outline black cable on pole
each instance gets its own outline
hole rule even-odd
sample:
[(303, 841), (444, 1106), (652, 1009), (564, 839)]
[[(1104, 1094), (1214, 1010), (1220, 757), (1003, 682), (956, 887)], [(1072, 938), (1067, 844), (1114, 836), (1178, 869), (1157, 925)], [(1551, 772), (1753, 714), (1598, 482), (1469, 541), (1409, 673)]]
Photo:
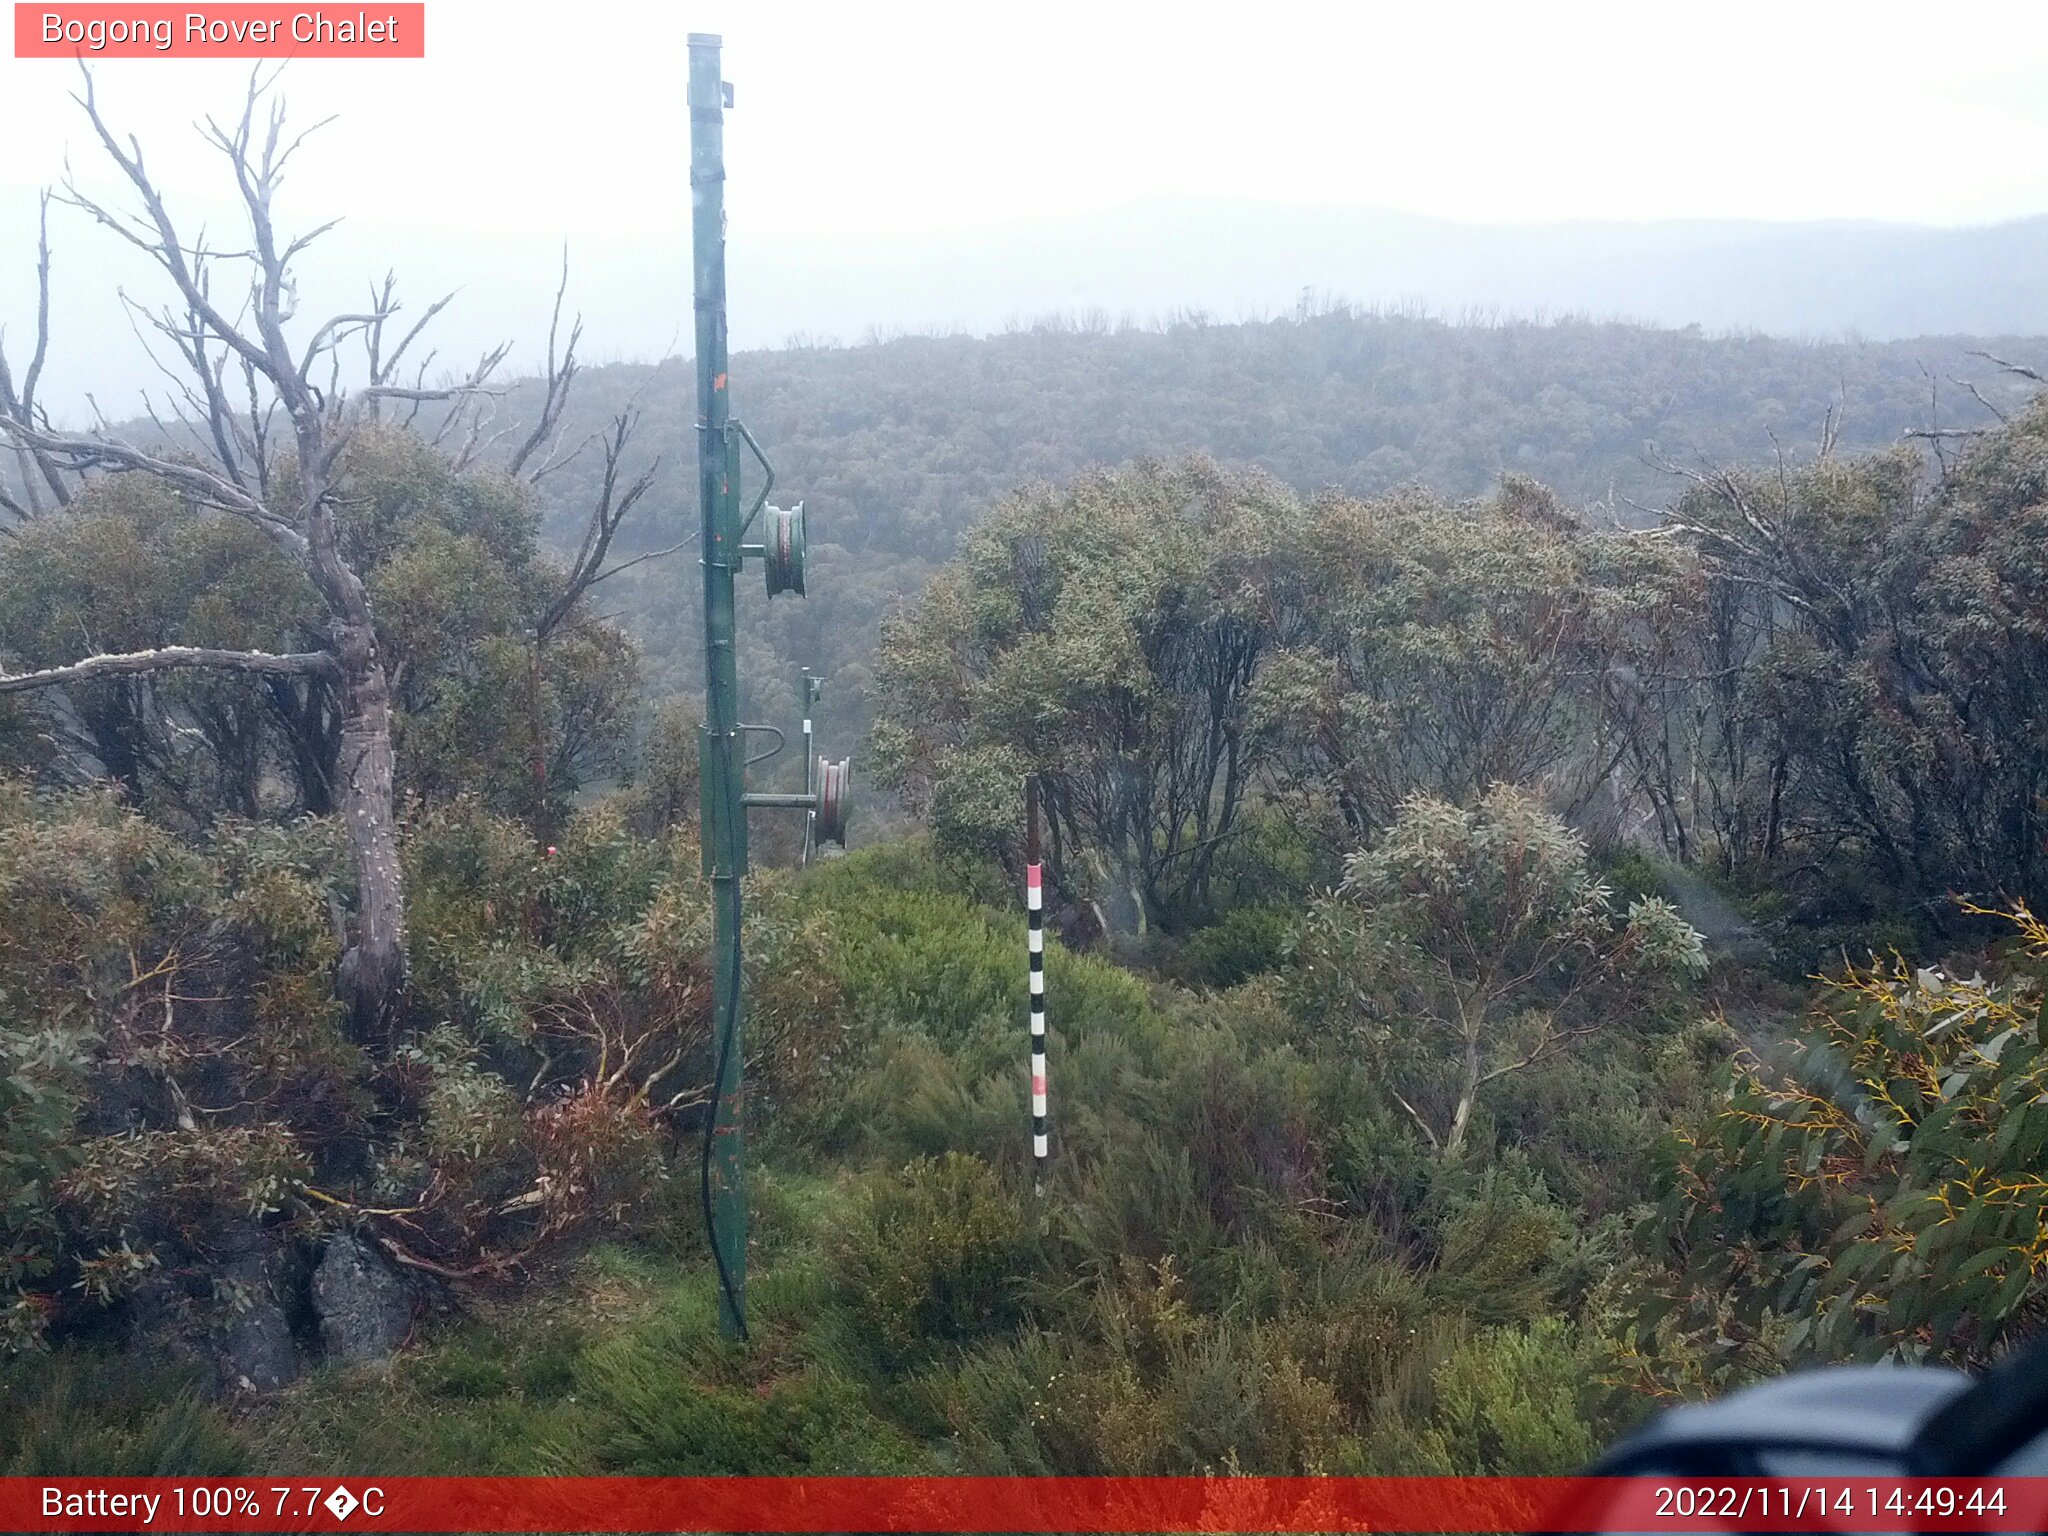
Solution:
[(711, 1103), (701, 1144), (700, 1167), (700, 1203), (707, 1238), (722, 1294), (734, 1319), (739, 1340), (746, 1343), (749, 1336), (743, 1309), (721, 1251), (711, 1187), (711, 1169), (720, 1098), (741, 998), (742, 941), (741, 936), (742, 900), (738, 876), (736, 840), (728, 817), (728, 867), (733, 884), (734, 912), (730, 953), (731, 980), (725, 1010), (726, 1028), (721, 1032), (714, 1068)]

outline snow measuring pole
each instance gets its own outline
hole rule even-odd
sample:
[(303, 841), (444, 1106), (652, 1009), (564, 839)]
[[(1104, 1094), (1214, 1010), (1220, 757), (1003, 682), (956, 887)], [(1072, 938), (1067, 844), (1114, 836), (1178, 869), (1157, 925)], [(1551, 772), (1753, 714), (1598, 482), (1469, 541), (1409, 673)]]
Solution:
[[(745, 1339), (746, 1213), (741, 880), (747, 869), (748, 807), (805, 810), (817, 840), (844, 843), (849, 762), (806, 764), (806, 792), (749, 794), (745, 787), (745, 768), (780, 751), (780, 730), (741, 722), (736, 652), (735, 579), (749, 556), (763, 562), (768, 596), (805, 593), (806, 527), (802, 502), (787, 510), (767, 505), (775, 474), (757, 442), (730, 410), (726, 302), (723, 125), (733, 94), (721, 78), (721, 38), (693, 32), (688, 39), (692, 202), (706, 717), (700, 735), (702, 857), (713, 898), (713, 1103), (702, 1146), (700, 1193), (718, 1279), (720, 1331), (729, 1338)], [(743, 516), (739, 497), (742, 445), (759, 465), (762, 484)], [(746, 731), (769, 732), (778, 744), (750, 759), (743, 750)], [(761, 544), (743, 542), (764, 508), (767, 516)]]

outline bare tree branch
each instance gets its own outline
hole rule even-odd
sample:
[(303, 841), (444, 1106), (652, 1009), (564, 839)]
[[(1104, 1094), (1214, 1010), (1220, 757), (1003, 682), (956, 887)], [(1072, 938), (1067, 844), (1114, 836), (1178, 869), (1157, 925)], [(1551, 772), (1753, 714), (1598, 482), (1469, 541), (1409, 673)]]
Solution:
[[(543, 641), (558, 626), (590, 587), (623, 569), (602, 570), (612, 542), (628, 514), (653, 483), (661, 462), (658, 457), (620, 493), (619, 486), (623, 457), (639, 421), (639, 411), (631, 406), (613, 420), (610, 432), (601, 439), (605, 463), (598, 495), (564, 587), (536, 624), (537, 637)], [(627, 564), (637, 564), (656, 555), (644, 555)], [(673, 553), (681, 544), (656, 554)]]
[(201, 668), (237, 671), (246, 673), (332, 676), (339, 670), (333, 657), (325, 652), (289, 653), (285, 654), (174, 646), (139, 652), (102, 654), (72, 664), (23, 674), (0, 674), (0, 694), (37, 690), (105, 676), (147, 674), (171, 670)]
[[(538, 416), (531, 431), (513, 454), (507, 466), (507, 473), (517, 476), (531, 456), (556, 428), (567, 402), (571, 385), (579, 370), (576, 350), (583, 329), (580, 315), (572, 324), (566, 348), (557, 363), (557, 337), (568, 280), (568, 257), (566, 243), (563, 249), (561, 277), (551, 315), (543, 398)], [(555, 448), (551, 447), (548, 455), (534, 475), (536, 482), (553, 463)]]
[(643, 563), (665, 558), (679, 552), (695, 543), (699, 533), (694, 530), (683, 539), (669, 546), (635, 556), (597, 574), (586, 583), (585, 591), (603, 581)]
[(1968, 355), (1983, 358), (2002, 370), (2037, 383), (2048, 383), (2048, 378), (2030, 367), (2008, 361), (1984, 350), (1972, 350)]
[[(48, 212), (51, 195), (46, 189), (40, 196), (37, 273), (38, 294), (35, 345), (18, 393), (5, 356), (4, 345), (0, 345), (0, 415), (33, 426), (41, 418), (34, 399), (48, 350), (50, 253), (48, 235)], [(67, 504), (71, 493), (58, 466), (17, 439), (13, 444), (27, 505), (10, 497), (3, 505), (21, 519), (43, 511), (42, 496), (37, 487), (38, 473), (57, 505)]]
[(291, 554), (303, 556), (306, 546), (305, 536), (266, 504), (222, 476), (196, 464), (170, 459), (107, 439), (72, 437), (29, 428), (16, 421), (0, 419), (0, 431), (79, 468), (98, 466), (147, 473), (165, 481), (203, 503), (249, 519)]
[(1967, 390), (1985, 410), (2002, 423), (2008, 420), (2007, 414), (1989, 400), (1973, 382), (1952, 376), (1950, 381)]

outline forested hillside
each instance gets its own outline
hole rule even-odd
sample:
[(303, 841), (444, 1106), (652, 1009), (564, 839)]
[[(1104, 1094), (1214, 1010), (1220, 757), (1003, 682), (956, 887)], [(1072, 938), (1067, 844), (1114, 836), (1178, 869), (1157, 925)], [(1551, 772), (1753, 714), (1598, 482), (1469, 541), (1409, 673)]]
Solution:
[[(734, 407), (772, 454), (779, 502), (806, 500), (818, 577), (807, 602), (775, 604), (756, 633), (753, 678), (766, 691), (771, 656), (806, 662), (844, 680), (841, 697), (864, 694), (876, 622), (899, 600), (916, 594), (960, 536), (1002, 493), (1030, 479), (1059, 480), (1089, 465), (1192, 451), (1261, 468), (1303, 492), (1335, 486), (1363, 495), (1415, 481), (1457, 498), (1487, 492), (1505, 472), (1532, 476), (1596, 518), (1644, 523), (1684, 487), (1670, 468), (1809, 456), (1832, 421), (1842, 448), (1886, 446), (1911, 429), (1984, 426), (1994, 420), (1964, 384), (2009, 410), (2025, 384), (1975, 353), (2039, 362), (2040, 344), (2023, 339), (1936, 338), (1883, 344), (1817, 344), (1594, 323), (1471, 325), (1341, 310), (1254, 324), (1177, 323), (1162, 330), (1044, 327), (991, 338), (911, 337), (879, 344), (745, 353), (734, 359)], [(571, 445), (632, 402), (642, 411), (638, 447), (669, 465), (634, 534), (643, 548), (665, 547), (694, 529), (692, 373), (682, 360), (657, 367), (593, 367), (578, 380), (562, 439)], [(671, 561), (628, 574), (610, 597), (644, 645), (656, 693), (699, 687), (692, 573)], [(551, 533), (565, 544), (594, 487), (599, 460), (589, 455), (543, 483)], [(531, 421), (538, 391), (530, 384), (504, 401), (500, 425)], [(760, 711), (787, 716), (794, 683), (760, 697)]]

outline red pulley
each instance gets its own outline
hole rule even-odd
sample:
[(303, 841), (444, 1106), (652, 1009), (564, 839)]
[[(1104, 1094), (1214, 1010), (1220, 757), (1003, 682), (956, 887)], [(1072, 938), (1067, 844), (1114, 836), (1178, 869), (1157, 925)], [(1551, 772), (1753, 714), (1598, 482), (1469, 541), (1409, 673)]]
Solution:
[(847, 824), (849, 812), (850, 758), (836, 761), (821, 759), (819, 765), (818, 802), (815, 814), (814, 831), (816, 843), (832, 842), (843, 848), (847, 841)]

